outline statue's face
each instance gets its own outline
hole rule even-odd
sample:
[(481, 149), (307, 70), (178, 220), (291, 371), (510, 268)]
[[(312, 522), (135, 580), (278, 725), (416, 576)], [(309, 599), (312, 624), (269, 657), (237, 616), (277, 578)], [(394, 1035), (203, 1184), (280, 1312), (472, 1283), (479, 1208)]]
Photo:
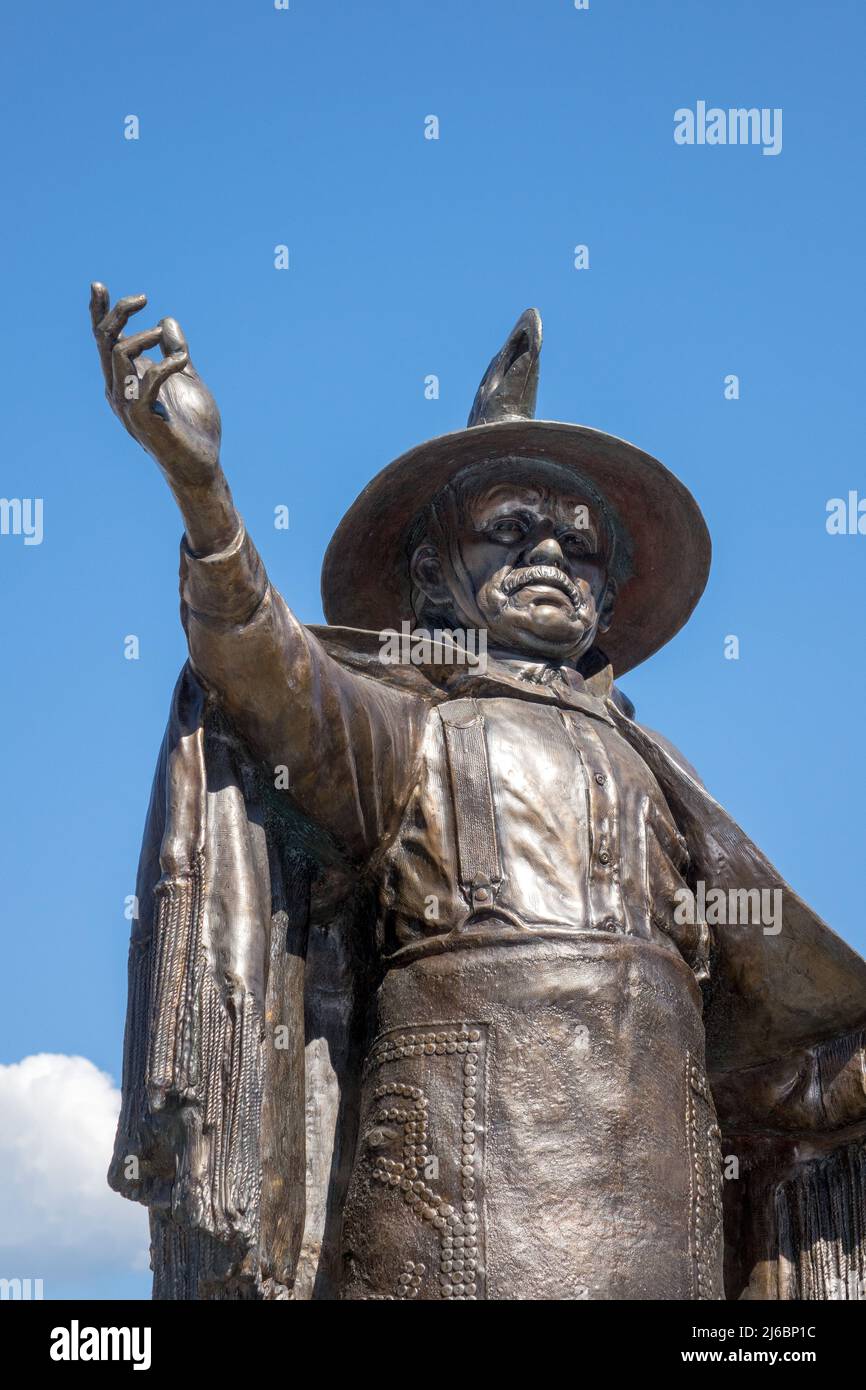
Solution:
[(518, 654), (562, 660), (575, 660), (593, 644), (597, 631), (606, 631), (613, 610), (603, 525), (585, 498), (557, 487), (503, 482), (472, 490), (453, 511), (453, 531), (446, 556), (429, 544), (416, 553), (413, 569), (417, 581), (433, 601), (454, 611), (462, 627), (485, 626), (489, 647)]

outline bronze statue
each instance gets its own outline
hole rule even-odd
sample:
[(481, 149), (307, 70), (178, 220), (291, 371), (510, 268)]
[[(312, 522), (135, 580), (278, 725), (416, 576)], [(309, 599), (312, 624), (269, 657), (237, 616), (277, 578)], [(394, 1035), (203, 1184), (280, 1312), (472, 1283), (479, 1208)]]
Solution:
[(466, 429), (415, 447), (371, 481), (341, 522), (325, 557), (321, 592), (329, 627), (305, 628), (272, 585), (235, 509), (219, 460), (220, 417), (175, 321), (121, 337), (144, 296), (117, 302), (95, 284), (91, 310), (112, 409), (160, 466), (182, 512), (181, 595), (190, 659), (176, 687), (145, 829), (131, 947), (122, 1111), (110, 1182), (150, 1208), (155, 1298), (542, 1299), (863, 1298), (866, 1294), (865, 964), (789, 889), (666, 739), (643, 727), (613, 681), (672, 639), (695, 607), (708, 575), (710, 539), (694, 498), (662, 465), (635, 447), (590, 428), (533, 419), (541, 338), (539, 314), (526, 311), (483, 377)]

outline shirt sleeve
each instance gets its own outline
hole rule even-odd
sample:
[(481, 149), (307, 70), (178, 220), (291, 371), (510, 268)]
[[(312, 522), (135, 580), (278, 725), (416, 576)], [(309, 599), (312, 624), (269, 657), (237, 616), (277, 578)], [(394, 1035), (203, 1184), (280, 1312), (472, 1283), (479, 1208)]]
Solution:
[(182, 615), (194, 668), (214, 694), (251, 751), (306, 816), (335, 836), (353, 859), (367, 857), (386, 835), (409, 797), (427, 708), (423, 698), (345, 669), (330, 656), (314, 635), (298, 621), (269, 580), (259, 555), (243, 528), (223, 552), (196, 558), (183, 540), (181, 548)]

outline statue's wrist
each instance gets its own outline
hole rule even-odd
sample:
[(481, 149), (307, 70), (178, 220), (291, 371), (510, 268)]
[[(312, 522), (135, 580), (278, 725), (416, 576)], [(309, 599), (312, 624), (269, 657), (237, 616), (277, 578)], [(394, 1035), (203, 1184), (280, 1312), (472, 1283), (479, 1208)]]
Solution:
[(187, 549), (194, 557), (205, 557), (220, 554), (232, 546), (238, 534), (241, 524), (239, 516), (232, 509), (231, 513), (224, 516), (203, 518), (197, 514), (183, 517)]
[(189, 550), (196, 555), (208, 555), (223, 551), (234, 541), (241, 526), (241, 519), (235, 508), (228, 485), (220, 469), (217, 478), (199, 484), (171, 483), (173, 493), (182, 516)]

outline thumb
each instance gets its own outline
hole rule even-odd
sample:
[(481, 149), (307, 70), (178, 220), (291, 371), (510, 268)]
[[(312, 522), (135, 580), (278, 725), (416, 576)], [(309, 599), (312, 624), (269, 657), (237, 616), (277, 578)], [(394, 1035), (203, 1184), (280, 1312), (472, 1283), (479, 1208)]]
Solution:
[(172, 317), (161, 318), (159, 326), (162, 330), (162, 351), (164, 358), (181, 352), (188, 352), (188, 345), (184, 334), (177, 320)]

